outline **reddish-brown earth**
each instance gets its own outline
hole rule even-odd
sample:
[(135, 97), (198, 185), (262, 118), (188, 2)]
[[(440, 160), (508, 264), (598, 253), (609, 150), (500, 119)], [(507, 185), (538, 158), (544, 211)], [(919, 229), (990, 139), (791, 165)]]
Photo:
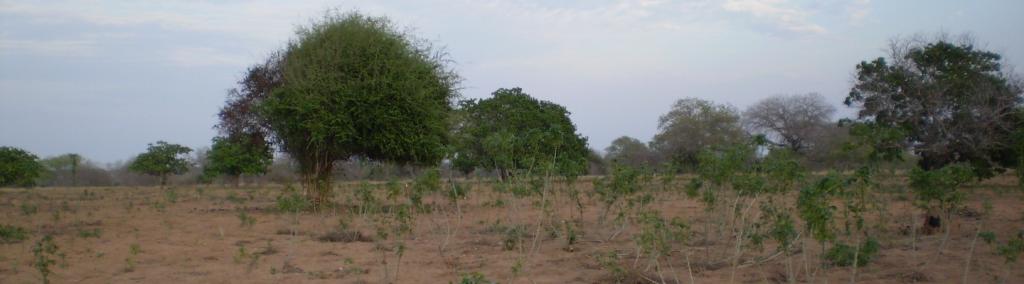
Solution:
[[(33, 247), (45, 234), (52, 234), (64, 258), (58, 259), (51, 279), (56, 283), (101, 283), (124, 282), (167, 283), (275, 283), (310, 282), (381, 283), (386, 271), (398, 270), (397, 283), (458, 283), (464, 274), (478, 272), (489, 280), (504, 283), (615, 283), (613, 268), (619, 267), (628, 282), (728, 283), (731, 277), (742, 283), (787, 282), (786, 263), (794, 265), (797, 282), (850, 282), (852, 267), (822, 267), (818, 242), (801, 238), (806, 244), (789, 258), (776, 254), (775, 245), (768, 241), (761, 250), (747, 246), (735, 272), (728, 257), (734, 253), (734, 236), (727, 230), (704, 241), (704, 223), (709, 219), (701, 204), (680, 193), (656, 192), (653, 206), (667, 219), (677, 217), (689, 223), (692, 234), (685, 245), (678, 244), (653, 267), (644, 254), (637, 259), (636, 224), (619, 227), (611, 218), (603, 223), (597, 221), (603, 209), (592, 192), (591, 181), (577, 183), (584, 205), (578, 243), (568, 247), (563, 224), (580, 217), (575, 204), (566, 194), (549, 194), (554, 210), (545, 219), (539, 206), (540, 196), (519, 198), (493, 192), (490, 185), (476, 184), (468, 198), (455, 207), (440, 195), (426, 198), (434, 212), (415, 214), (413, 233), (401, 238), (380, 239), (376, 232), (381, 214), (358, 214), (352, 184), (337, 185), (335, 200), (341, 205), (325, 213), (278, 213), (275, 200), (283, 190), (280, 185), (254, 188), (182, 187), (173, 188), (178, 200), (171, 202), (163, 188), (66, 188), (0, 189), (0, 224), (23, 227), (31, 233), (26, 241), (0, 245), (0, 283), (40, 283), (40, 274), (33, 266)], [(906, 193), (884, 193), (885, 220), (869, 219), (882, 246), (877, 258), (858, 270), (857, 283), (961, 282), (984, 199), (991, 200), (995, 212), (985, 219), (982, 231), (994, 231), (1001, 242), (1024, 229), (1024, 200), (1013, 179), (1002, 177), (973, 188), (966, 208), (954, 217), (947, 247), (941, 254), (938, 249), (943, 233), (913, 236), (908, 228), (921, 227), (921, 211), (911, 206)], [(995, 246), (976, 241), (967, 283), (1024, 283), (1024, 264), (1007, 265), (995, 252)], [(512, 250), (505, 250), (505, 230), (512, 223), (526, 225), (521, 244)], [(328, 232), (336, 231), (343, 220), (348, 230), (334, 237), (338, 242), (321, 241)], [(244, 212), (256, 221), (251, 227), (242, 226), (239, 212)], [(393, 245), (402, 242), (406, 248), (399, 263)], [(383, 189), (376, 191), (384, 203), (405, 202), (405, 196), (388, 202)], [(37, 206), (37, 213), (28, 215), (21, 211), (24, 204)], [(599, 256), (617, 255), (618, 261), (600, 263)], [(98, 228), (99, 237), (85, 236)], [(505, 206), (492, 205), (500, 197)], [(564, 184), (552, 188), (564, 192)], [(536, 226), (542, 218), (547, 226)]]

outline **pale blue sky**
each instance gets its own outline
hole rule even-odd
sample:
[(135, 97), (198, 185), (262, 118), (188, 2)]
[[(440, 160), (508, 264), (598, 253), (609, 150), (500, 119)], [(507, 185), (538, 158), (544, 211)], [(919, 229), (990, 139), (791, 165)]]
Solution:
[[(415, 34), (446, 47), (464, 80), (464, 97), (481, 98), (498, 88), (518, 86), (536, 97), (565, 105), (592, 148), (603, 149), (613, 139), (624, 134), (648, 141), (656, 132), (657, 119), (677, 98), (698, 97), (743, 107), (773, 94), (820, 92), (838, 106), (849, 89), (856, 63), (884, 55), (887, 42), (893, 37), (944, 32), (955, 34), (970, 32), (989, 49), (1003, 54), (1012, 66), (1024, 62), (1023, 1), (886, 1), (852, 0), (800, 1), (790, 0), (474, 1), (460, 0), (380, 1), (0, 1), (0, 145), (21, 147), (44, 157), (73, 151), (100, 162), (128, 159), (158, 139), (195, 147), (207, 146), (214, 135), (213, 125), (227, 89), (234, 87), (243, 70), (291, 38), (294, 28), (334, 8), (388, 16), (401, 26), (413, 28)], [(841, 114), (852, 113), (840, 106)]]

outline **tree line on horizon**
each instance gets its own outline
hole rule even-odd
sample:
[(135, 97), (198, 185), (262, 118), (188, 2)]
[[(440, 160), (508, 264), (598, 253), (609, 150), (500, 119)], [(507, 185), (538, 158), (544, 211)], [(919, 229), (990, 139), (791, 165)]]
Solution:
[[(674, 174), (697, 170), (701, 155), (753, 140), (762, 141), (754, 156), (783, 151), (796, 156), (804, 166), (814, 169), (852, 169), (868, 157), (903, 163), (904, 167), (930, 171), (956, 164), (967, 165), (979, 180), (1019, 167), (1024, 149), (1024, 115), (1021, 79), (1008, 68), (999, 54), (978, 48), (973, 38), (942, 36), (892, 40), (888, 55), (856, 64), (853, 86), (843, 103), (858, 111), (856, 117), (835, 121), (835, 108), (819, 93), (770, 96), (741, 111), (733, 106), (696, 98), (680, 98), (658, 121), (658, 133), (646, 141), (626, 136), (614, 140), (603, 155), (588, 146), (586, 137), (579, 134), (565, 107), (533, 96), (518, 87), (500, 88), (484, 99), (460, 99), (460, 79), (446, 51), (397, 27), (387, 18), (352, 13), (328, 14), (311, 25), (297, 29), (296, 37), (262, 61), (248, 68), (236, 88), (229, 91), (211, 148), (198, 151), (163, 141), (151, 143), (148, 150), (130, 161), (105, 170), (75, 153), (41, 159), (30, 153), (13, 147), (0, 147), (0, 186), (148, 184), (219, 181), (237, 184), (240, 176), (263, 181), (299, 182), (317, 205), (327, 201), (332, 180), (413, 176), (428, 168), (442, 167), (448, 176), (492, 176), (503, 180), (522, 173), (545, 173), (559, 176), (600, 175), (615, 167), (624, 166)], [(871, 146), (867, 149), (850, 146), (855, 142)], [(267, 180), (268, 172), (278, 177)]]

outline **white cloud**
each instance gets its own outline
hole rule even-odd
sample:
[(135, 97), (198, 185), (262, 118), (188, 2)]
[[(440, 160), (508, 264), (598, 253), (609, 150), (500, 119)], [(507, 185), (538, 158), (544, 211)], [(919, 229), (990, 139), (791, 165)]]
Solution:
[(783, 32), (799, 34), (822, 34), (826, 32), (825, 28), (809, 20), (809, 13), (797, 7), (795, 7), (784, 0), (729, 0), (722, 4), (722, 8), (727, 11), (750, 14), (755, 18), (770, 26)]

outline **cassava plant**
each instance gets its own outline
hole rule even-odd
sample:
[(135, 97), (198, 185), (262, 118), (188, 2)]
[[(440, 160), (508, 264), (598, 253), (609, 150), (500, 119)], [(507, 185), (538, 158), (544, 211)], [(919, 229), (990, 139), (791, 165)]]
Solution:
[(939, 224), (944, 230), (943, 238), (939, 248), (940, 255), (944, 250), (949, 236), (954, 211), (962, 206), (966, 197), (963, 187), (976, 179), (974, 171), (969, 165), (961, 164), (953, 164), (934, 170), (923, 170), (919, 168), (913, 169), (910, 175), (910, 187), (915, 194), (915, 205), (926, 211), (929, 220), (940, 220)]

